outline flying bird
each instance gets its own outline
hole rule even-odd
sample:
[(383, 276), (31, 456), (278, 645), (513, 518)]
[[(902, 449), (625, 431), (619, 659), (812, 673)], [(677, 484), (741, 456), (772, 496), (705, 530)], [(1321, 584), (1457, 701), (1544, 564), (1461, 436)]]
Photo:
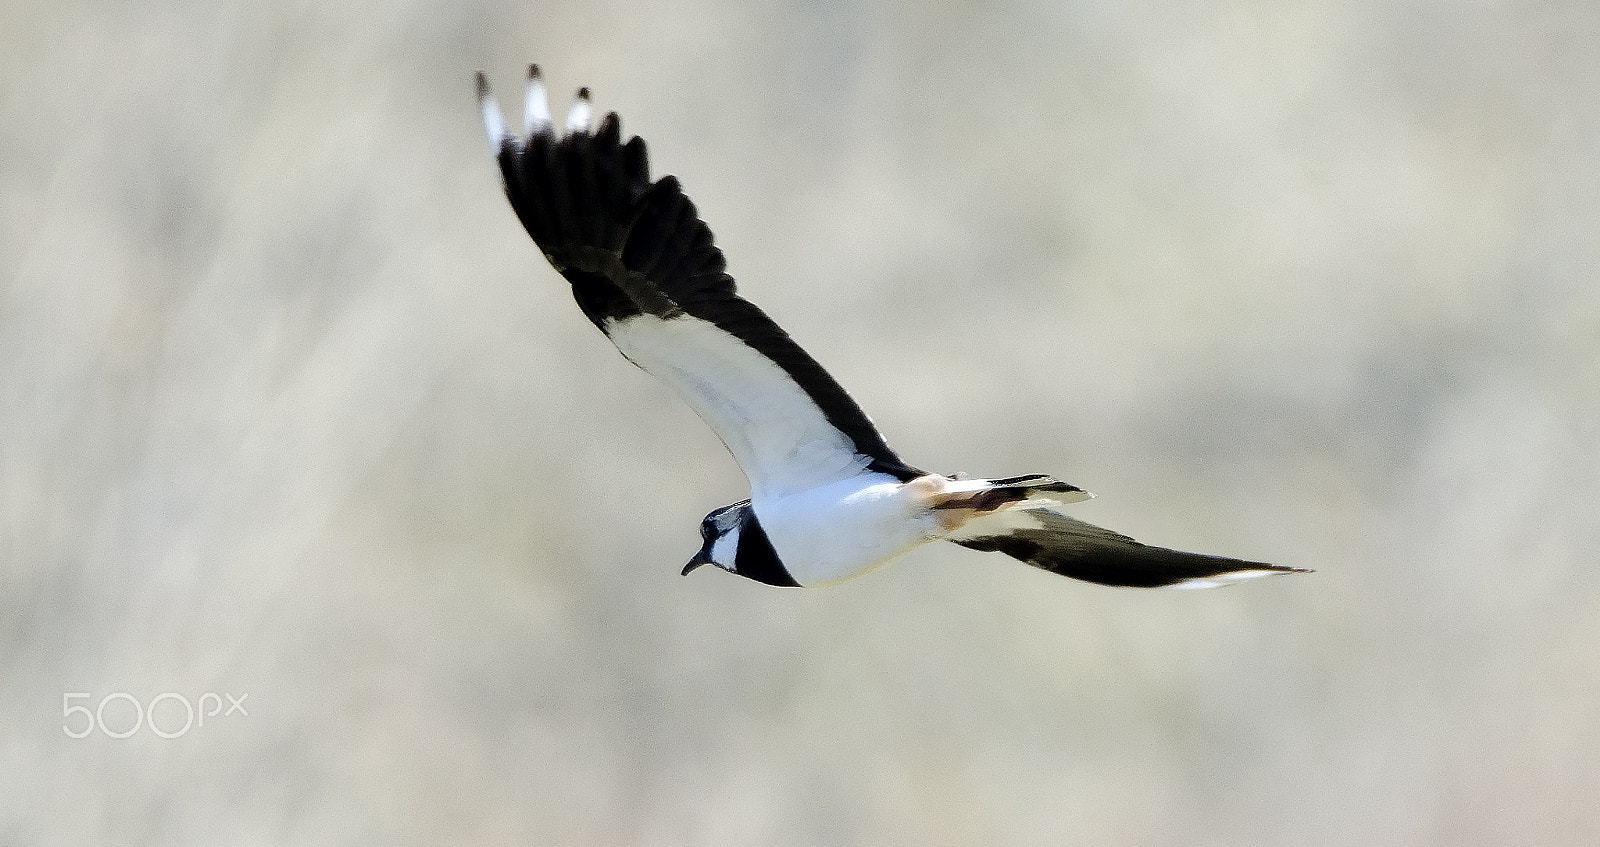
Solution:
[(978, 551), (997, 551), (1053, 573), (1110, 586), (1207, 587), (1302, 569), (1153, 547), (1063, 514), (1059, 508), (1093, 496), (1078, 487), (1041, 474), (986, 480), (924, 472), (902, 461), (846, 390), (759, 308), (739, 296), (712, 233), (673, 175), (651, 180), (645, 142), (636, 136), (623, 142), (617, 115), (607, 114), (594, 131), (589, 89), (580, 89), (557, 133), (539, 70), (529, 66), (521, 135), (511, 132), (482, 72), (476, 78), (484, 125), (512, 209), (548, 261), (569, 283), (579, 309), (631, 362), (671, 386), (713, 429), (749, 479), (750, 498), (709, 512), (701, 525), (702, 546), (682, 570), (685, 575), (706, 564), (773, 586), (829, 586), (866, 574), (931, 541), (946, 540)]

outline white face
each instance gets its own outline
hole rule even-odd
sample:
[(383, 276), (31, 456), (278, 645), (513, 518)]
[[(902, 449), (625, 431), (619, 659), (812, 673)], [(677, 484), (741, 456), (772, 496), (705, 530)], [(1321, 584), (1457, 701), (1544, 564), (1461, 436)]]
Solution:
[(730, 572), (734, 571), (740, 533), (740, 528), (736, 525), (731, 528), (722, 532), (713, 543), (711, 554), (712, 563)]
[(698, 565), (710, 563), (730, 572), (736, 572), (736, 560), (743, 519), (749, 508), (748, 503), (737, 503), (707, 515), (701, 525), (702, 549), (685, 569), (685, 575)]

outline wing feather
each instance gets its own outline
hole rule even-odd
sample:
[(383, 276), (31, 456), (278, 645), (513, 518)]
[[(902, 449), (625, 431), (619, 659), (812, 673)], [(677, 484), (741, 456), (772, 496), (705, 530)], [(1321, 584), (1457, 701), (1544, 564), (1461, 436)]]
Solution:
[(1143, 544), (1125, 535), (1087, 523), (1046, 508), (1015, 508), (976, 518), (946, 539), (969, 548), (989, 552), (1000, 552), (1045, 570), (1077, 579), (1115, 586), (1193, 588), (1215, 587), (1251, 578), (1306, 570), (1251, 561), (1179, 551)]
[[(636, 136), (622, 143), (619, 118), (611, 112), (596, 131), (571, 131), (558, 138), (549, 124), (536, 122), (529, 138), (501, 137), (498, 159), (507, 196), (521, 223), (553, 266), (569, 280), (580, 310), (634, 362), (673, 386), (717, 432), (756, 486), (771, 488), (792, 480), (866, 467), (908, 480), (924, 474), (900, 460), (859, 406), (828, 373), (761, 310), (739, 296), (712, 233), (673, 175), (650, 181), (646, 142)], [(683, 319), (699, 322), (695, 327), (667, 325)]]

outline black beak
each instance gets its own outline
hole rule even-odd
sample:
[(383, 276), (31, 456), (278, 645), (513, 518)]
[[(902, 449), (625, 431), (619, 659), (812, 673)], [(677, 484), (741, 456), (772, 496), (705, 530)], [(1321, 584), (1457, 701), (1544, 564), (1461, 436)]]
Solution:
[(711, 564), (710, 553), (710, 544), (708, 543), (698, 552), (694, 556), (683, 568), (681, 575), (686, 576), (696, 569), (704, 565)]

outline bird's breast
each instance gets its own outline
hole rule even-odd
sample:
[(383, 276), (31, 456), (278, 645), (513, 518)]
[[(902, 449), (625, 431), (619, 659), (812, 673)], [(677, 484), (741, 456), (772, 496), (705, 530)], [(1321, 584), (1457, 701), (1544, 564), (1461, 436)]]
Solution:
[(915, 489), (886, 474), (865, 472), (836, 483), (771, 498), (755, 498), (751, 503), (773, 546), (788, 572), (803, 586), (830, 585), (860, 576), (887, 564), (920, 545), (943, 534), (942, 528)]

